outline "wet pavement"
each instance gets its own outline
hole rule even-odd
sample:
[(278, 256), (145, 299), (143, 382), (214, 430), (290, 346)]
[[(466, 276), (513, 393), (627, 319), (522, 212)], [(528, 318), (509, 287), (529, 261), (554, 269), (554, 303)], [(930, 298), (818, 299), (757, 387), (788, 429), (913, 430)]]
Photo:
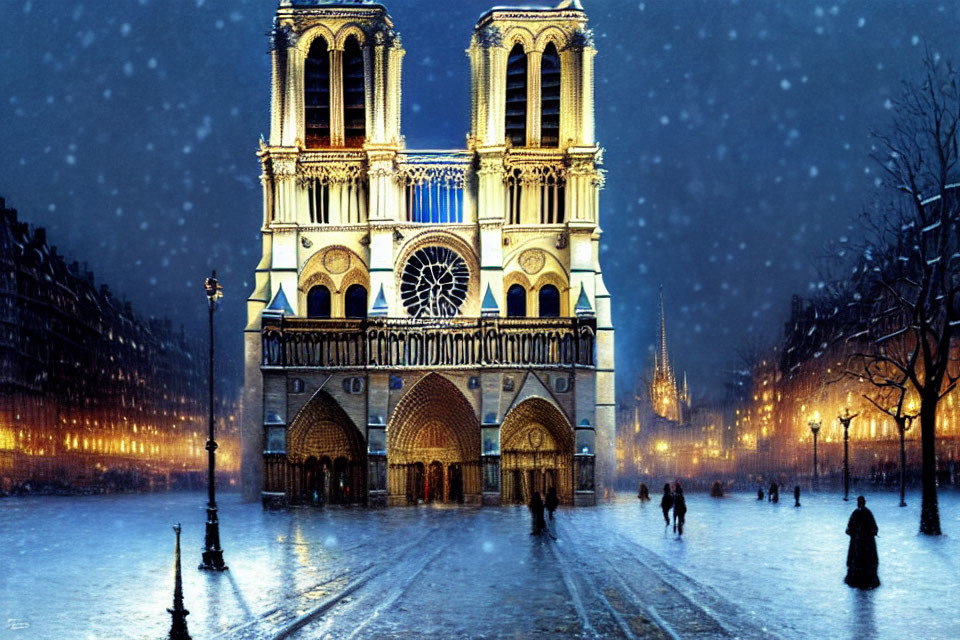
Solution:
[(266, 512), (230, 493), (221, 498), (221, 535), (229, 571), (219, 575), (196, 571), (203, 539), (204, 497), (203, 493), (73, 498), (24, 498), (0, 500), (0, 639), (162, 638), (169, 630), (172, 578), (173, 522), (183, 522), (184, 592), (190, 631), (196, 640), (211, 638), (591, 638), (845, 638), (960, 638), (960, 613), (955, 605), (960, 579), (960, 495), (945, 491), (941, 496), (944, 537), (917, 536), (919, 499), (899, 510), (895, 493), (867, 495), (880, 529), (879, 545), (881, 588), (862, 594), (842, 584), (847, 540), (843, 530), (852, 505), (833, 495), (804, 496), (800, 510), (789, 501), (774, 505), (744, 494), (719, 499), (689, 495), (687, 525), (682, 540), (664, 526), (658, 506), (626, 495), (596, 508), (560, 509), (546, 536), (529, 536), (529, 515), (523, 507), (483, 508), (423, 507), (382, 510), (343, 508)]

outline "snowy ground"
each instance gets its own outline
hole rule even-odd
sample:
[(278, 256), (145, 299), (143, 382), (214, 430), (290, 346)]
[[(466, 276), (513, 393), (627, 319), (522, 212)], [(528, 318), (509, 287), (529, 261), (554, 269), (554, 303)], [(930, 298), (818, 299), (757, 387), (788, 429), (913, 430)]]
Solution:
[(776, 506), (743, 494), (717, 500), (701, 495), (689, 495), (687, 529), (682, 540), (665, 531), (658, 507), (625, 495), (596, 509), (560, 510), (549, 537), (531, 538), (525, 509), (410, 508), (385, 510), (342, 509), (263, 512), (258, 505), (241, 504), (236, 493), (221, 496), (221, 535), (230, 572), (212, 575), (196, 571), (203, 536), (204, 494), (8, 499), (0, 501), (0, 639), (161, 638), (168, 631), (172, 588), (172, 523), (183, 521), (184, 591), (193, 638), (442, 637), (608, 637), (960, 638), (960, 612), (956, 606), (960, 577), (960, 495), (949, 490), (941, 495), (944, 537), (917, 536), (919, 497), (908, 497), (909, 508), (899, 509), (896, 494), (867, 495), (879, 525), (880, 589), (864, 594), (842, 584), (847, 539), (843, 531), (851, 506), (834, 495), (804, 496), (801, 509), (792, 507), (792, 495)]

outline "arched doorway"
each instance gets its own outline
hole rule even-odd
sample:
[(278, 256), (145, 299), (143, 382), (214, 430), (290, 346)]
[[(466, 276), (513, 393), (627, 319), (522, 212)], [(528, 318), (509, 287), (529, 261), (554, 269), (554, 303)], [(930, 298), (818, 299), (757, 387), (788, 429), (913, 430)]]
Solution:
[(463, 502), (479, 503), (481, 494), (480, 431), (474, 408), (454, 384), (439, 374), (428, 374), (407, 392), (394, 410), (387, 432), (388, 486), (388, 503), (393, 504), (415, 504), (421, 502)]
[(288, 429), (286, 490), (288, 502), (296, 504), (346, 504), (363, 502), (365, 489), (366, 448), (360, 432), (336, 401), (325, 391), (320, 390), (297, 414)]
[(572, 473), (574, 442), (573, 430), (565, 416), (555, 405), (544, 399), (535, 397), (525, 400), (513, 408), (506, 416), (501, 427), (501, 445), (502, 495), (506, 501), (517, 503), (528, 503), (534, 491), (539, 491), (542, 497), (548, 488), (554, 487), (562, 504), (573, 504), (573, 477)]
[(430, 464), (426, 488), (427, 502), (444, 502), (444, 477), (443, 466), (439, 461), (435, 461)]

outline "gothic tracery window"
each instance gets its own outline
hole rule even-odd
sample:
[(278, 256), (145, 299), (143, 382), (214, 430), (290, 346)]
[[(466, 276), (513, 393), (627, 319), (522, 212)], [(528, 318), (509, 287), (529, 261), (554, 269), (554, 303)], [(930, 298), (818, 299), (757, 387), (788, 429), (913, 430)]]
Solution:
[(440, 246), (429, 246), (416, 251), (409, 259), (402, 272), (400, 290), (402, 302), (409, 315), (416, 317), (450, 318), (459, 314), (461, 306), (466, 299), (470, 274), (464, 259), (453, 250)]
[(527, 57), (522, 45), (517, 43), (510, 52), (507, 65), (505, 118), (505, 137), (512, 142), (513, 146), (521, 147), (526, 145), (527, 93)]
[(328, 47), (326, 41), (321, 37), (317, 37), (312, 43), (305, 61), (304, 74), (304, 109), (306, 142), (307, 148), (315, 148), (330, 145), (330, 101), (329, 97), (330, 81), (330, 72)]
[(542, 56), (541, 67), (541, 147), (559, 147), (560, 108), (560, 88), (561, 84), (560, 59), (555, 45), (551, 42), (547, 46)]

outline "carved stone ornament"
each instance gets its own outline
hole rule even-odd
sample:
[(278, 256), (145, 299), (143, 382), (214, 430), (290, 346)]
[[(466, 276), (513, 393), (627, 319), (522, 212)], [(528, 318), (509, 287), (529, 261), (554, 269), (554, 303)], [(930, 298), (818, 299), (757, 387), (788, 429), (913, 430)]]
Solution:
[(328, 272), (335, 275), (344, 273), (349, 269), (351, 260), (348, 252), (342, 249), (336, 248), (331, 248), (323, 255), (323, 265)]
[(544, 266), (545, 262), (545, 255), (543, 251), (539, 249), (530, 249), (525, 251), (519, 256), (518, 261), (523, 271), (529, 275), (533, 275), (540, 272)]
[(305, 236), (301, 236), (301, 244), (303, 247), (308, 249), (312, 247), (313, 243), (310, 239)]
[(503, 39), (502, 34), (499, 28), (493, 25), (488, 25), (476, 31), (477, 42), (482, 46), (486, 48), (493, 47), (499, 47), (503, 45)]
[(544, 441), (544, 433), (538, 427), (533, 427), (528, 432), (528, 441), (531, 447), (535, 450), (540, 449)]

